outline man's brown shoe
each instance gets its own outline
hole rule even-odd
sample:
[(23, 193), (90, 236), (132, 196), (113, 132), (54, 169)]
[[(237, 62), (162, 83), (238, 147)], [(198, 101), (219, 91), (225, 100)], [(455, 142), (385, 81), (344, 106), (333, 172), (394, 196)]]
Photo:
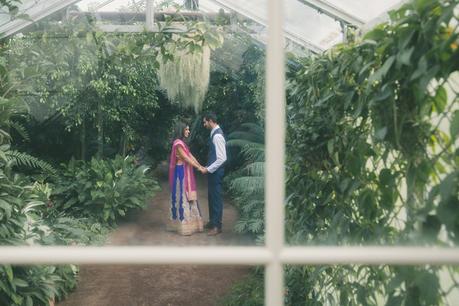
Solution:
[(215, 236), (221, 233), (222, 231), (222, 230), (216, 227), (215, 227), (211, 229), (210, 229), (207, 234), (209, 236)]
[(205, 230), (206, 229), (212, 229), (214, 227), (212, 223), (210, 221), (208, 222), (204, 225)]

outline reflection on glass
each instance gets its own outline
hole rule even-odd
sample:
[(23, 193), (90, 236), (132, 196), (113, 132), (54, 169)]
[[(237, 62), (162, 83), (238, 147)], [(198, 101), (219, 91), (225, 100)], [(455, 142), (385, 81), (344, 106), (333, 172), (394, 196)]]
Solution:
[[(154, 9), (155, 26), (145, 32), (147, 6), (129, 1), (82, 1), (55, 12), (29, 26), (16, 15), (14, 33), (6, 32), (11, 20), (3, 20), (0, 27), (7, 35), (2, 46), (2, 89), (0, 133), (0, 178), (1, 182), (0, 211), (0, 245), (201, 245), (254, 244), (256, 238), (263, 237), (264, 170), (264, 47), (257, 39), (257, 27), (253, 21), (231, 17), (228, 10), (219, 12), (220, 6), (203, 4), (203, 9), (188, 5), (177, 8), (174, 3), (157, 3)], [(53, 10), (47, 3), (27, 2), (19, 6), (19, 12), (30, 16)], [(203, 124), (203, 114), (212, 111), (218, 116), (211, 121), (221, 128), (222, 133), (209, 140), (214, 125)], [(171, 154), (172, 143), (179, 138), (185, 150)], [(184, 122), (187, 132), (183, 128), (175, 138), (174, 129), (179, 122)], [(227, 160), (222, 164), (211, 166), (215, 159)], [(209, 228), (202, 228), (210, 220)]]

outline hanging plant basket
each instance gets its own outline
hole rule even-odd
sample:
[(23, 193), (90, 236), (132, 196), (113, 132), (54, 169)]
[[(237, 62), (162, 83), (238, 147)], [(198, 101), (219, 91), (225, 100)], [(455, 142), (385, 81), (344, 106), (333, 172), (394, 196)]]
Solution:
[(202, 108), (203, 102), (208, 89), (210, 74), (210, 48), (207, 46), (197, 47), (193, 45), (194, 48), (181, 48), (172, 37), (174, 41), (165, 46), (166, 52), (172, 56), (161, 56), (160, 60), (159, 77), (160, 85), (167, 93), (168, 98), (172, 101), (188, 108), (193, 108), (197, 114)]

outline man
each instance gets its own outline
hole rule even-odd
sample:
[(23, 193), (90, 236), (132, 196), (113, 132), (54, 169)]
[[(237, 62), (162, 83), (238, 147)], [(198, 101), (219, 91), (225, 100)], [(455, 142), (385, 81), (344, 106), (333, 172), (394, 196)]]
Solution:
[(226, 151), (226, 143), (223, 132), (217, 122), (217, 116), (213, 113), (206, 113), (203, 117), (203, 123), (204, 127), (210, 130), (208, 161), (207, 166), (202, 168), (201, 171), (203, 174), (208, 173), (208, 194), (209, 216), (209, 222), (205, 225), (208, 230), (208, 236), (214, 236), (222, 232), (222, 216), (223, 212), (222, 189), (222, 183), (224, 172), (224, 164), (227, 158)]

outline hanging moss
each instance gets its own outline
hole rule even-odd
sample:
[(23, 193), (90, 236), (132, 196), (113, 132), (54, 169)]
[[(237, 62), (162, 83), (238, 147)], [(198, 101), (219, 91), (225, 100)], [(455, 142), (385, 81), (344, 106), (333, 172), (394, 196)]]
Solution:
[(161, 87), (166, 90), (169, 99), (186, 107), (193, 107), (197, 114), (202, 108), (203, 102), (208, 89), (210, 73), (210, 48), (206, 46), (198, 49), (195, 48), (192, 53), (189, 49), (182, 49), (178, 47), (175, 41), (165, 46), (168, 52), (173, 55), (172, 61), (164, 56), (160, 60), (159, 78)]

